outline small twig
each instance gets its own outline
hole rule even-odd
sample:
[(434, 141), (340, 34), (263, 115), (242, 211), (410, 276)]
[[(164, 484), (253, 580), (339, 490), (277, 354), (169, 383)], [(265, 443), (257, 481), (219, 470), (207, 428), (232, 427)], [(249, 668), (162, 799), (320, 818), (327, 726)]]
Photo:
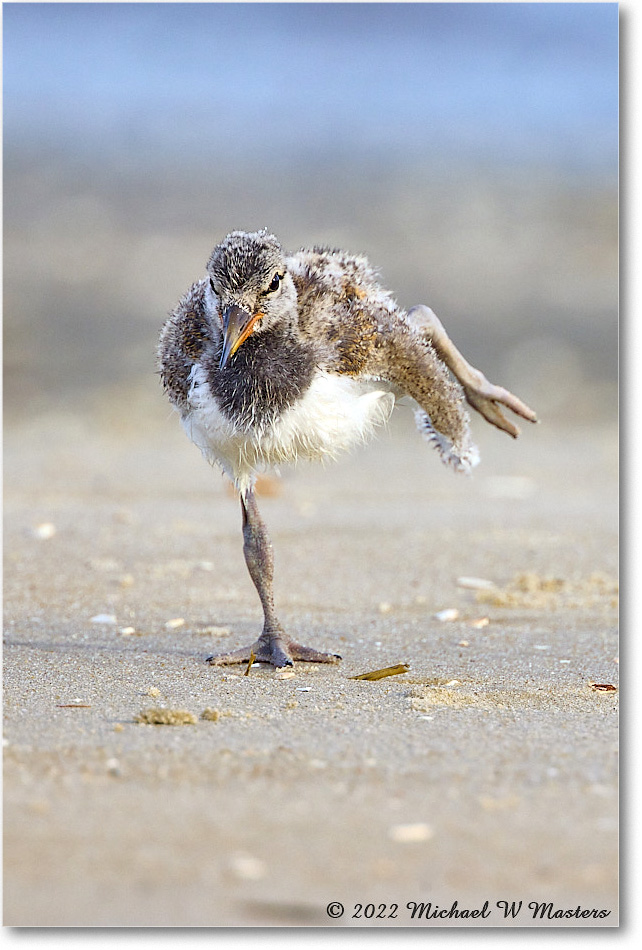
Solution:
[(355, 680), (377, 680), (385, 677), (402, 674), (408, 672), (410, 668), (407, 664), (398, 664), (391, 667), (381, 669), (350, 677), (348, 678)]

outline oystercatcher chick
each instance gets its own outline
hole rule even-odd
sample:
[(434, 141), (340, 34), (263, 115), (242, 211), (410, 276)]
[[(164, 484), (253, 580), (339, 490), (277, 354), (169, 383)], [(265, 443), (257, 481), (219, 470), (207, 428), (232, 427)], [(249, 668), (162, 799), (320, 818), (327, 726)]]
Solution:
[(265, 626), (253, 646), (207, 658), (214, 665), (247, 662), (253, 652), (256, 660), (282, 667), (297, 661), (333, 663), (341, 658), (294, 642), (284, 631), (273, 608), (273, 549), (253, 491), (257, 472), (281, 463), (332, 457), (369, 437), (390, 415), (397, 398), (406, 395), (415, 400), (417, 426), (437, 450), (445, 464), (467, 473), (480, 459), (471, 437), (466, 402), (499, 428), (516, 438), (520, 430), (503, 414), (500, 405), (535, 423), (535, 413), (509, 391), (490, 383), (460, 355), (432, 310), (422, 305), (405, 312), (394, 301), (365, 257), (321, 246), (286, 254), (275, 236), (264, 230), (252, 233), (233, 231), (215, 248), (207, 264), (207, 276), (192, 285), (162, 329), (159, 348), (159, 370), (165, 390), (178, 411), (186, 433), (210, 463), (217, 463), (238, 489), (241, 501), (245, 561), (263, 608)]

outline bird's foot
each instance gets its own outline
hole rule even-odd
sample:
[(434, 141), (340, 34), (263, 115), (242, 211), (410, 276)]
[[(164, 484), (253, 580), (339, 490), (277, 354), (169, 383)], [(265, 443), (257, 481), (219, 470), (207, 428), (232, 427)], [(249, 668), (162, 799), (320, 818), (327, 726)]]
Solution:
[(238, 649), (228, 653), (211, 655), (206, 660), (209, 664), (218, 666), (248, 663), (253, 655), (253, 662), (268, 663), (277, 668), (292, 666), (294, 661), (322, 663), (336, 663), (341, 659), (341, 655), (324, 653), (298, 643), (282, 633), (264, 633), (252, 646)]
[(468, 380), (461, 380), (467, 402), (475, 409), (489, 422), (515, 438), (521, 433), (519, 427), (506, 417), (499, 407), (500, 404), (507, 407), (516, 414), (530, 422), (537, 422), (537, 414), (511, 392), (500, 386), (490, 383), (480, 371), (474, 369)]

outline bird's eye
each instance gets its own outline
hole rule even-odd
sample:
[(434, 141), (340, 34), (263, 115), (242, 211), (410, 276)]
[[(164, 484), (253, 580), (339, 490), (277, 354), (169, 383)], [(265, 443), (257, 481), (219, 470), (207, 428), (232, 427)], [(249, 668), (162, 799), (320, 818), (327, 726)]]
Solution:
[(269, 286), (269, 292), (274, 292), (279, 289), (281, 279), (282, 279), (280, 274), (276, 273), (273, 278)]

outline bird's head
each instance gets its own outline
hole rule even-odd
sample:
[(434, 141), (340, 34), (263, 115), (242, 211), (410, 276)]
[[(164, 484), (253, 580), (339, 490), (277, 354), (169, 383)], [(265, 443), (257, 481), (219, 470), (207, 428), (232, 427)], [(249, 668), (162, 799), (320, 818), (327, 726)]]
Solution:
[(250, 233), (241, 231), (232, 232), (215, 248), (208, 262), (207, 269), (215, 306), (223, 331), (223, 345), (220, 362), (221, 369), (225, 366), (237, 350), (250, 336), (280, 325), (288, 328), (296, 319), (296, 291), (291, 277), (287, 271), (284, 252), (275, 236), (264, 230)]

